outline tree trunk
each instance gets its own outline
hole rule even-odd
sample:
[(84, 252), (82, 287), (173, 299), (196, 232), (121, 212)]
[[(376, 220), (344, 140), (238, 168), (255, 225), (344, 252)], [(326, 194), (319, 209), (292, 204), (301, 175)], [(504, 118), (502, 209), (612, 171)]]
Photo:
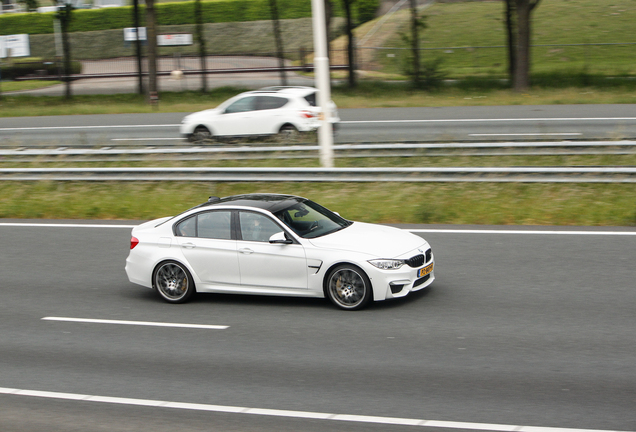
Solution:
[(516, 33), (517, 35), (515, 0), (505, 0), (505, 18), (508, 47), (508, 70), (511, 87), (515, 88), (516, 53), (517, 45)]
[(516, 0), (517, 22), (517, 53), (515, 74), (514, 85), (514, 89), (519, 92), (528, 90), (530, 86), (530, 75), (529, 71), (530, 67), (530, 5), (529, 0)]
[(135, 29), (136, 38), (135, 43), (135, 48), (137, 64), (138, 84), (138, 93), (143, 96), (143, 83), (142, 66), (141, 43), (139, 37), (139, 9), (138, 5), (140, 0), (134, 0), (133, 5), (133, 22)]
[(343, 0), (343, 5), (345, 9), (346, 19), (346, 29), (348, 40), (348, 84), (350, 88), (354, 88), (356, 86), (355, 71), (355, 48), (353, 30), (353, 23), (351, 7), (353, 0)]
[(156, 20), (154, 4), (154, 0), (146, 0), (146, 13), (147, 35), (147, 46), (148, 68), (148, 97), (151, 104), (157, 103), (158, 99), (157, 72), (157, 43)]
[(284, 51), (283, 44), (280, 27), (278, 10), (276, 0), (269, 0), (270, 6), (270, 10), (273, 23), (275, 40), (277, 52), (277, 56), (279, 61), (279, 69), (281, 77), (281, 86), (287, 86), (287, 81), (284, 67), (285, 67)]
[(204, 34), (203, 25), (202, 13), (201, 8), (201, 0), (195, 0), (195, 13), (196, 33), (197, 41), (199, 45), (199, 52), (201, 68), (201, 89), (203, 93), (207, 92), (207, 74), (206, 55)]
[(415, 87), (420, 87), (420, 57), (419, 46), (418, 25), (417, 4), (417, 0), (410, 0), (411, 18), (411, 44), (413, 60), (413, 83)]
[(65, 99), (72, 99), (71, 84), (71, 76), (72, 72), (71, 63), (71, 52), (68, 31), (71, 22), (73, 6), (69, 4), (58, 4), (58, 11), (57, 15), (61, 25), (62, 40), (63, 58), (65, 89)]

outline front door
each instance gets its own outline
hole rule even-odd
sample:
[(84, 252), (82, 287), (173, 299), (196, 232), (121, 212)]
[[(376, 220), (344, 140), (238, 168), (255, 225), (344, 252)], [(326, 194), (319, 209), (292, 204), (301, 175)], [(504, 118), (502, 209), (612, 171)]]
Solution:
[(307, 289), (308, 271), (304, 248), (299, 244), (270, 244), (269, 239), (273, 234), (283, 231), (282, 226), (264, 214), (246, 211), (239, 212), (240, 237), (237, 243), (238, 257), (241, 275), (241, 285), (247, 288), (261, 288), (265, 290), (286, 289)]

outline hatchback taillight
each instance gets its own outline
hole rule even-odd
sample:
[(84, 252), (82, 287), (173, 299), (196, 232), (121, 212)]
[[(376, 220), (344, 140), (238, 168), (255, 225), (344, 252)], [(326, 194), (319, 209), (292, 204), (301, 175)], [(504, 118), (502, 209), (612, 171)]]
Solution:
[(130, 249), (132, 250), (133, 249), (139, 244), (139, 240), (137, 238), (133, 237), (131, 237)]
[(311, 118), (315, 118), (317, 115), (317, 114), (311, 111), (305, 110), (303, 110), (299, 113), (301, 117), (309, 119)]

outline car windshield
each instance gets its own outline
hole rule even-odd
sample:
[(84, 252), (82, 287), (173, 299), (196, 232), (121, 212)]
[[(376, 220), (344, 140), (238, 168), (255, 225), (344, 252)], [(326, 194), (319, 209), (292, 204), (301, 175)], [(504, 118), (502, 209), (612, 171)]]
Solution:
[(351, 225), (352, 223), (327, 209), (311, 201), (307, 200), (293, 205), (275, 213), (275, 216), (299, 236), (307, 239), (319, 237), (341, 230)]

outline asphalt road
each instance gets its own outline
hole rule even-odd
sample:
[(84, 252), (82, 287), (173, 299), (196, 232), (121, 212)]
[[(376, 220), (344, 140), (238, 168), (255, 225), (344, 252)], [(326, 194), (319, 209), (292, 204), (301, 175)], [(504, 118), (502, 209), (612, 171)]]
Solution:
[[(338, 311), (325, 300), (204, 294), (185, 306), (164, 304), (151, 290), (128, 283), (123, 268), (128, 249), (130, 228), (27, 226), (10, 226), (2, 219), (0, 258), (0, 431), (28, 431), (392, 431), (456, 429), (513, 430), (532, 432), (565, 432), (545, 427), (636, 431), (635, 267), (633, 263), (636, 230), (625, 228), (580, 228), (595, 235), (572, 232), (573, 228), (536, 228), (541, 231), (566, 230), (571, 234), (548, 233), (506, 232), (506, 227), (451, 227), (479, 232), (423, 232), (435, 251), (437, 280), (429, 292), (396, 301), (378, 303), (361, 312)], [(222, 330), (49, 321), (43, 317), (61, 317), (230, 326)], [(409, 426), (376, 417), (452, 422)], [(132, 223), (102, 222), (109, 225)]]
[[(546, 106), (404, 108), (339, 109), (342, 122), (335, 142), (474, 141), (582, 140), (602, 139), (607, 140), (636, 138), (636, 105), (552, 105)], [(19, 146), (40, 144), (66, 146), (71, 145), (108, 146), (116, 144), (147, 145), (168, 145), (182, 143), (178, 127), (185, 113), (159, 113), (153, 114), (99, 115), (0, 118), (0, 143), (9, 146)]]

